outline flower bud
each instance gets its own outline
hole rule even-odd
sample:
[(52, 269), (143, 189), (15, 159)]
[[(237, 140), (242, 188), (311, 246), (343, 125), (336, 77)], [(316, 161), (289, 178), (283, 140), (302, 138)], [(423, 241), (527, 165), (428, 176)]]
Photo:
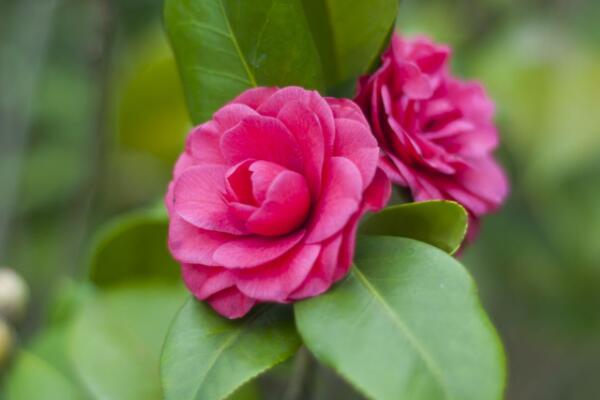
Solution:
[(0, 268), (0, 318), (3, 318), (14, 323), (19, 322), (23, 317), (25, 313), (29, 296), (29, 290), (26, 284), (18, 274), (12, 270), (7, 268)]

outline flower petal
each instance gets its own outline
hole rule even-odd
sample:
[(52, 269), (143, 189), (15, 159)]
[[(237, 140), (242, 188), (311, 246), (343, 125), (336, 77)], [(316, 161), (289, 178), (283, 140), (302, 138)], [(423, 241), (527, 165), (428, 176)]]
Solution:
[(195, 297), (201, 300), (205, 300), (209, 297), (221, 291), (233, 286), (235, 282), (233, 276), (229, 270), (217, 267), (207, 267), (202, 265), (192, 264), (182, 264), (182, 273), (184, 281), (188, 289), (193, 293)]
[(229, 129), (232, 128), (242, 121), (244, 118), (252, 116), (258, 116), (258, 113), (253, 109), (246, 105), (236, 103), (232, 103), (225, 106), (216, 112), (213, 117), (214, 121), (219, 124), (222, 132), (224, 132)]
[(174, 193), (174, 211), (187, 221), (199, 228), (233, 234), (241, 234), (245, 233), (243, 226), (229, 215), (229, 209), (223, 198), (226, 167), (214, 165), (203, 165), (190, 168), (183, 172), (175, 182)]
[(335, 133), (334, 120), (331, 108), (318, 92), (304, 89), (300, 87), (286, 87), (278, 91), (260, 106), (257, 110), (260, 114), (276, 117), (279, 113), (288, 103), (295, 102), (299, 102), (317, 115), (322, 129), (326, 149), (333, 145)]
[(186, 143), (187, 150), (193, 158), (195, 164), (201, 164), (205, 163), (210, 164), (226, 164), (220, 149), (220, 143), (222, 132), (214, 121), (210, 121), (195, 128), (188, 137)]
[(266, 236), (274, 236), (286, 234), (299, 227), (305, 220), (310, 207), (310, 194), (305, 180), (303, 176), (297, 173), (288, 170), (280, 173), (275, 179), (267, 192), (266, 199), (262, 205), (257, 209), (247, 221), (246, 226), (248, 230), (254, 233)]
[(247, 314), (252, 308), (256, 304), (255, 300), (250, 298), (242, 293), (237, 288), (233, 287), (224, 290), (212, 296), (208, 300), (208, 302), (215, 311), (229, 319), (235, 319), (240, 318)]
[(215, 266), (217, 265), (213, 259), (213, 254), (221, 245), (234, 237), (232, 235), (200, 229), (192, 225), (184, 220), (176, 214), (172, 214), (170, 218), (168, 241), (170, 251), (174, 258), (180, 262), (185, 263), (200, 264), (210, 266)]
[(323, 191), (315, 210), (313, 212), (312, 221), (307, 238), (307, 243), (318, 243), (330, 237), (344, 228), (346, 224), (351, 217), (358, 209), (362, 194), (362, 180), (360, 172), (353, 162), (343, 157), (332, 157), (328, 166), (328, 173), (325, 179)]
[(321, 186), (321, 179), (325, 154), (331, 154), (331, 148), (326, 149), (322, 128), (318, 116), (306, 106), (297, 101), (293, 101), (285, 105), (278, 115), (278, 119), (281, 120), (295, 137), (300, 149), (304, 164), (303, 173), (309, 184), (313, 198), (319, 197)]
[(379, 156), (379, 148), (376, 140), (368, 126), (349, 119), (335, 119), (336, 131), (336, 138), (334, 146), (334, 155), (344, 157), (352, 161), (358, 168), (361, 174), (364, 188), (372, 181), (376, 170)]
[(317, 245), (311, 245), (303, 246), (301, 245), (283, 257), (281, 257), (274, 261), (256, 268), (239, 270), (234, 271), (237, 286), (241, 292), (252, 298), (263, 301), (286, 302), (291, 293), (297, 289), (307, 277), (313, 266), (319, 254), (321, 246)]
[(279, 90), (277, 88), (263, 87), (256, 88), (250, 89), (241, 94), (230, 103), (244, 104), (252, 108), (252, 109), (256, 109), (274, 94)]
[(235, 238), (226, 243), (222, 244), (215, 252), (213, 256), (214, 260), (220, 265), (229, 268), (249, 268), (258, 266), (269, 262), (283, 255), (301, 241), (305, 234), (305, 230), (301, 230), (287, 236), (274, 238), (251, 236), (239, 238)]
[(321, 251), (316, 261), (314, 266), (303, 283), (288, 297), (292, 300), (298, 300), (316, 296), (323, 293), (329, 289), (333, 283), (333, 279), (334, 273), (337, 268), (338, 259), (343, 237), (341, 234), (330, 239), (322, 245)]
[(283, 123), (274, 118), (266, 117), (248, 117), (225, 133), (221, 140), (221, 149), (227, 161), (232, 165), (249, 159), (269, 161), (295, 171), (302, 171), (302, 157), (296, 140)]

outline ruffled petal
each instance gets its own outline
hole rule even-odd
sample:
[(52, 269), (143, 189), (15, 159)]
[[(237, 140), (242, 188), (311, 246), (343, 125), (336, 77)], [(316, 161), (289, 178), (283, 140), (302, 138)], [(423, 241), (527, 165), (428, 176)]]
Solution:
[(281, 110), (278, 115), (278, 119), (281, 120), (295, 137), (301, 151), (304, 165), (303, 173), (307, 180), (314, 198), (319, 197), (321, 186), (321, 179), (325, 154), (331, 154), (331, 148), (326, 149), (326, 143), (324, 138), (322, 128), (318, 116), (305, 105), (297, 101), (293, 101), (286, 104)]
[(312, 269), (302, 284), (288, 297), (292, 300), (298, 300), (316, 296), (321, 294), (328, 290), (333, 283), (334, 274), (337, 267), (338, 259), (343, 237), (340, 234), (323, 243), (320, 253)]
[(202, 165), (190, 168), (183, 172), (175, 182), (174, 193), (174, 211), (184, 219), (198, 228), (233, 234), (241, 234), (245, 233), (243, 226), (229, 215), (229, 209), (223, 197), (225, 190), (224, 186), (226, 167), (214, 165)]
[(226, 164), (220, 149), (220, 143), (222, 132), (214, 121), (210, 121), (199, 126), (192, 131), (187, 140), (187, 150), (194, 161), (194, 164)]
[(211, 296), (221, 291), (234, 286), (235, 282), (234, 278), (230, 271), (226, 269), (217, 267), (207, 267), (202, 265), (192, 264), (182, 264), (182, 275), (187, 288), (193, 293), (195, 297), (201, 300), (205, 300)]
[(235, 319), (240, 318), (247, 314), (252, 308), (256, 304), (256, 300), (250, 298), (242, 293), (236, 288), (232, 287), (224, 290), (210, 297), (207, 301), (215, 311), (229, 319)]
[[(295, 102), (299, 102), (317, 115), (322, 129), (326, 150), (333, 145), (335, 133), (334, 120), (331, 108), (318, 92), (314, 91), (309, 91), (300, 87), (287, 87), (278, 91), (260, 106), (257, 110), (260, 114), (276, 117), (279, 113), (288, 103)], [(327, 159), (328, 154), (324, 155)]]
[(224, 243), (235, 237), (231, 235), (200, 229), (188, 223), (176, 214), (170, 217), (168, 241), (170, 251), (174, 258), (180, 262), (184, 263), (199, 264), (211, 266), (219, 265), (213, 259), (214, 252)]
[(312, 220), (313, 220), (308, 232), (307, 243), (318, 243), (330, 237), (344, 228), (346, 224), (351, 217), (358, 209), (362, 194), (362, 180), (360, 172), (354, 163), (347, 159), (342, 157), (332, 157), (328, 165), (328, 173), (325, 179), (323, 192), (316, 207), (313, 212)]
[(244, 118), (254, 116), (255, 118), (259, 114), (253, 109), (246, 105), (236, 103), (232, 103), (225, 106), (219, 110), (214, 114), (213, 119), (220, 127), (222, 132), (224, 132), (229, 129), (232, 128), (242, 121)]
[(255, 110), (263, 103), (270, 98), (270, 97), (279, 90), (277, 88), (267, 87), (259, 87), (257, 88), (250, 89), (244, 92), (234, 99), (231, 103), (244, 104)]
[(275, 179), (267, 192), (265, 201), (251, 216), (246, 222), (246, 226), (250, 232), (266, 236), (276, 236), (286, 234), (298, 228), (305, 220), (311, 204), (309, 191), (307, 186), (306, 181), (302, 175), (288, 170), (280, 173)]
[(229, 164), (233, 165), (246, 160), (263, 160), (275, 163), (295, 171), (301, 172), (303, 168), (302, 157), (296, 140), (283, 123), (274, 118), (266, 117), (247, 117), (237, 125), (225, 133), (221, 140), (221, 149), (225, 158)]
[(305, 230), (302, 230), (286, 236), (274, 238), (251, 236), (240, 238), (236, 238), (228, 242), (221, 245), (213, 254), (213, 259), (220, 265), (229, 268), (249, 268), (258, 266), (272, 261), (286, 253), (302, 240), (305, 234)]
[(321, 246), (317, 245), (311, 245), (303, 246), (301, 245), (286, 255), (268, 264), (255, 268), (234, 271), (237, 286), (241, 292), (252, 298), (263, 301), (286, 302), (288, 298), (304, 281), (311, 270), (319, 254)]
[(358, 168), (362, 177), (363, 187), (366, 187), (373, 179), (377, 166), (379, 155), (379, 148), (376, 140), (369, 127), (353, 120), (340, 118), (335, 120), (336, 130), (336, 138), (334, 148), (334, 155), (344, 157), (352, 161)]

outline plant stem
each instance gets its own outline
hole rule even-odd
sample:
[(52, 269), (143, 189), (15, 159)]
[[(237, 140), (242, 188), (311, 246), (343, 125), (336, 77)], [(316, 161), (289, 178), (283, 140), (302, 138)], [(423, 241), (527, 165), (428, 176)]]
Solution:
[(310, 400), (312, 388), (312, 382), (314, 379), (316, 364), (312, 356), (304, 346), (299, 349), (294, 361), (293, 374), (290, 383), (283, 397), (283, 400)]

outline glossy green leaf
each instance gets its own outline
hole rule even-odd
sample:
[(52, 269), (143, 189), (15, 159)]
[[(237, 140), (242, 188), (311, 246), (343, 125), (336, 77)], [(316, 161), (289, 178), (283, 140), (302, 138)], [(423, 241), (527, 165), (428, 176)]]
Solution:
[(190, 299), (180, 311), (171, 328), (163, 350), (161, 365), (162, 381), (166, 400), (220, 400), (225, 398), (246, 382), (279, 363), (291, 357), (300, 345), (300, 340), (295, 330), (292, 313), (288, 307), (269, 305), (259, 307), (246, 317), (240, 320), (228, 320), (217, 314), (206, 304)]
[(95, 242), (90, 262), (90, 278), (96, 286), (105, 287), (117, 284), (122, 284), (127, 281), (146, 280), (156, 279), (161, 281), (176, 282), (180, 280), (180, 268), (170, 255), (167, 248), (167, 239), (168, 221), (163, 211), (151, 210), (131, 214), (120, 218), (111, 223), (100, 232)]
[(428, 243), (441, 249), (451, 254), (458, 250), (466, 234), (468, 225), (468, 215), (464, 208), (457, 203), (449, 201), (426, 201), (428, 202), (410, 203), (389, 207), (367, 219), (360, 228), (361, 234), (373, 235), (406, 237)]
[(296, 319), (299, 331), (309, 349), (323, 362), (333, 368), (370, 398), (381, 400), (396, 400), (400, 399), (423, 400), (453, 399), (460, 400), (494, 400), (502, 398), (505, 375), (505, 362), (501, 344), (478, 299), (474, 282), (464, 268), (453, 258), (432, 246), (406, 238), (382, 237), (368, 237), (360, 238), (355, 259), (356, 266), (349, 277), (324, 295), (296, 304)]
[(143, 399), (147, 400), (162, 399), (159, 371), (160, 352), (169, 324), (186, 295), (180, 287), (144, 285), (134, 286), (108, 290), (81, 308), (71, 332), (69, 354), (77, 374), (88, 390), (95, 398), (117, 400)]
[(321, 57), (326, 81), (328, 87), (339, 85), (349, 80), (354, 82), (357, 76), (363, 74), (379, 61), (379, 56), (387, 43), (387, 39), (393, 29), (398, 10), (399, 0), (302, 0), (305, 12)]
[(21, 351), (14, 365), (6, 379), (6, 400), (32, 400), (36, 399), (53, 400), (82, 400), (86, 399), (85, 395), (78, 389), (79, 388), (57, 369), (42, 359), (31, 353), (25, 351)]
[(244, 90), (257, 86), (280, 86), (295, 85), (323, 90), (363, 73), (377, 56), (394, 24), (397, 8), (396, 0), (354, 1), (329, 0), (325, 2), (313, 0), (258, 0), (248, 1), (226, 0), (167, 0), (165, 7), (165, 22), (177, 60), (193, 122), (197, 123), (207, 120), (218, 108)]

